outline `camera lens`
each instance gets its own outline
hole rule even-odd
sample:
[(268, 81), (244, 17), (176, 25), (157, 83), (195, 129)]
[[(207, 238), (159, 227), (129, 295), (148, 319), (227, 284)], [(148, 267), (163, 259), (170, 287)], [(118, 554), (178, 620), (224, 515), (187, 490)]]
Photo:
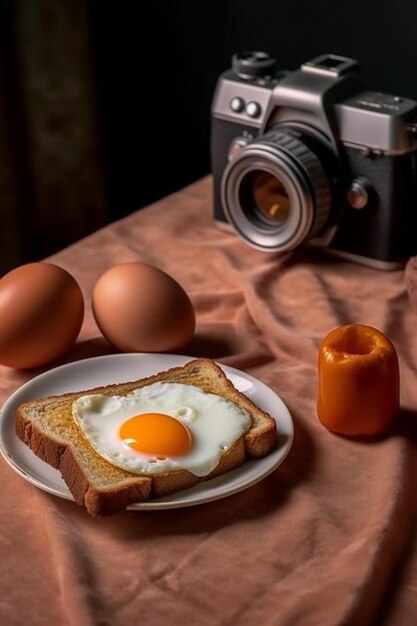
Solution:
[(289, 194), (281, 180), (269, 173), (261, 170), (255, 170), (243, 178), (240, 190), (240, 201), (243, 209), (246, 214), (254, 213), (260, 221), (264, 221), (266, 226), (269, 222), (273, 225), (279, 223), (284, 223), (289, 216), (290, 206)]
[(227, 219), (243, 239), (255, 248), (268, 251), (286, 251), (319, 234), (328, 221), (332, 205), (332, 185), (326, 172), (335, 172), (334, 158), (330, 150), (321, 139), (306, 131), (290, 127), (275, 127), (245, 146), (225, 169), (221, 183), (222, 204)]

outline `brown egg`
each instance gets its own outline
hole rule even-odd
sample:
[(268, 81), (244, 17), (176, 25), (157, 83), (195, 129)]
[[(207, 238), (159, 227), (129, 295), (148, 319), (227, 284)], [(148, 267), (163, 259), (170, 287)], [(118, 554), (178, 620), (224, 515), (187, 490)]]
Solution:
[(97, 324), (104, 336), (116, 347), (122, 351), (145, 352), (156, 352), (173, 351), (188, 343), (193, 335), (195, 327), (195, 314), (190, 299), (184, 290), (171, 276), (154, 266), (137, 262), (118, 264), (105, 272), (96, 283), (92, 298), (93, 313)]
[(24, 369), (44, 365), (57, 358), (67, 351), (74, 342), (82, 325), (84, 313), (84, 303), (81, 290), (77, 282), (66, 270), (53, 264), (40, 262), (26, 264), (14, 269), (0, 279), (0, 363), (10, 367)]

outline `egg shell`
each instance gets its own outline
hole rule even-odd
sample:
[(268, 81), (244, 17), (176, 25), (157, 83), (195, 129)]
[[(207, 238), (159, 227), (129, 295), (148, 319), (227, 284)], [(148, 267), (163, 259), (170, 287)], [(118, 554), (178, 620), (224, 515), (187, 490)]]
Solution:
[(192, 338), (195, 328), (195, 313), (189, 297), (180, 284), (164, 271), (154, 266), (138, 262), (130, 262), (116, 265), (105, 272), (96, 283), (92, 296), (92, 308), (97, 325), (107, 340), (120, 350), (127, 352), (164, 352), (174, 350), (188, 343)]
[(64, 354), (75, 341), (81, 328), (84, 315), (84, 301), (80, 287), (72, 275), (62, 268), (49, 263), (41, 262), (22, 265), (12, 270), (0, 279), (0, 363), (13, 368), (24, 369), (44, 365)]

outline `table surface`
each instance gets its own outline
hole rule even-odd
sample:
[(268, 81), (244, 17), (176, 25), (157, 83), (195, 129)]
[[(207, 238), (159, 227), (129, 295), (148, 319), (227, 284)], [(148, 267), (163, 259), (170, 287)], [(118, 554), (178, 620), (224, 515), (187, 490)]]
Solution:
[[(417, 367), (417, 316), (410, 306), (402, 270), (383, 272), (337, 259), (320, 250), (300, 249), (285, 259), (253, 250), (231, 232), (219, 230), (213, 222), (211, 177), (206, 178), (97, 232), (48, 259), (70, 271), (81, 285), (86, 301), (86, 316), (78, 341), (61, 363), (115, 352), (99, 333), (92, 316), (90, 298), (94, 283), (106, 269), (118, 263), (138, 260), (157, 265), (173, 276), (188, 291), (197, 315), (196, 333), (185, 354), (210, 357), (251, 374), (280, 395), (294, 419), (295, 435), (292, 449), (282, 465), (258, 484), (224, 499), (187, 508), (157, 511), (126, 511), (113, 517), (95, 519), (71, 501), (58, 498), (27, 483), (0, 458), (0, 624), (53, 624), (83, 626), (102, 624), (169, 624), (263, 626), (332, 626), (351, 625), (410, 626), (417, 615), (416, 451)], [(317, 355), (320, 340), (334, 327), (347, 323), (364, 323), (379, 328), (393, 340), (400, 360), (402, 413), (399, 422), (386, 438), (367, 442), (338, 437), (325, 429), (316, 417)], [(0, 403), (41, 370), (20, 372), (0, 366)]]

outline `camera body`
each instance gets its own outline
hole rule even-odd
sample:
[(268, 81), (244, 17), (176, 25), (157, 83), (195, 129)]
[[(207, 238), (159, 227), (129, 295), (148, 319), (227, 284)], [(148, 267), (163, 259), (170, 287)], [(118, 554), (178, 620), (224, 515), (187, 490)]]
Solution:
[(219, 77), (212, 105), (211, 158), (214, 187), (214, 218), (219, 226), (233, 230), (251, 246), (268, 252), (285, 252), (305, 244), (322, 246), (334, 253), (379, 269), (396, 269), (417, 251), (417, 102), (407, 98), (363, 90), (359, 66), (356, 60), (332, 54), (321, 55), (291, 72), (277, 70), (275, 60), (263, 51), (234, 54), (231, 68)]

